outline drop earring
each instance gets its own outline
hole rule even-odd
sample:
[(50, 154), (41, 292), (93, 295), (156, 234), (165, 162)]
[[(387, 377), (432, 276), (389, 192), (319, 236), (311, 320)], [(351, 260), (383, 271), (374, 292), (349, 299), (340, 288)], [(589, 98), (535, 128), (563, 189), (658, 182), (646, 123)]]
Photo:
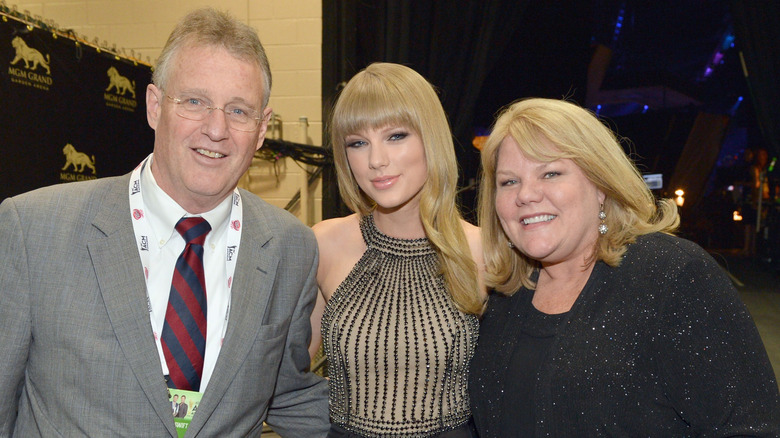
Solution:
[(603, 208), (603, 204), (600, 204), (599, 218), (601, 222), (599, 226), (598, 225), (598, 230), (601, 235), (603, 235), (607, 233), (609, 228), (608, 227), (605, 223), (605, 219), (607, 218), (606, 214)]

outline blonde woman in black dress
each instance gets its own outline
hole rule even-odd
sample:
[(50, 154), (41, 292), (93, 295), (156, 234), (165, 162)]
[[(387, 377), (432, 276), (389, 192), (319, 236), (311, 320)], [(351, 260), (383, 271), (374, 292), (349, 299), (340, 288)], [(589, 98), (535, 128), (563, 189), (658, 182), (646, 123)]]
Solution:
[(485, 246), (486, 282), (496, 289), (481, 324), (479, 345), (472, 364), (470, 388), (474, 419), (481, 438), (536, 437), (628, 437), (751, 436), (774, 437), (780, 436), (780, 403), (773, 371), (755, 325), (723, 270), (700, 246), (672, 235), (680, 221), (675, 204), (669, 198), (657, 202), (614, 136), (593, 114), (569, 102), (546, 99), (530, 99), (517, 102), (501, 113), (482, 151), (483, 176), (480, 191), (480, 220)]
[(318, 281), (322, 297), (327, 303), (321, 325), (330, 379), (331, 437), (470, 437), (470, 414), (467, 389), (468, 367), (477, 341), (478, 321), (486, 297), (478, 268), (482, 263), (479, 229), (462, 219), (456, 205), (457, 167), (451, 134), (444, 111), (432, 86), (412, 69), (396, 64), (380, 63), (371, 65), (348, 82), (334, 108), (330, 129), (341, 195), (346, 205), (355, 212), (351, 216), (323, 221), (314, 227), (320, 250)]

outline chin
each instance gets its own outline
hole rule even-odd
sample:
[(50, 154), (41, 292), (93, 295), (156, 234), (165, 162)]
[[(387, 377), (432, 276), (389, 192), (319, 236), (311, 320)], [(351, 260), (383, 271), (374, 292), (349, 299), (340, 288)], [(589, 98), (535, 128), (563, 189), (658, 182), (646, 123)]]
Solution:
[(544, 262), (548, 261), (552, 256), (552, 251), (548, 249), (531, 248), (531, 249), (519, 247), (522, 253), (526, 255), (527, 257), (540, 262)]
[(209, 197), (219, 195), (225, 188), (221, 186), (215, 186), (214, 184), (204, 185), (198, 183), (190, 185), (190, 191), (197, 194), (201, 196), (205, 196)]

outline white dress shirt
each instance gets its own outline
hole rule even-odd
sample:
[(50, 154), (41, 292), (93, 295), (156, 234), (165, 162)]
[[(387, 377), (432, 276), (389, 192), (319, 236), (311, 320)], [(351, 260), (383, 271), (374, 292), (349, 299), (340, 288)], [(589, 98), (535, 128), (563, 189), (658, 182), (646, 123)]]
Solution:
[[(165, 357), (159, 340), (164, 322), (175, 264), (187, 243), (175, 229), (176, 224), (183, 216), (191, 216), (158, 186), (149, 165), (141, 173), (141, 181), (144, 209), (151, 228), (149, 247), (149, 274), (147, 285), (151, 308), (152, 323), (157, 341), (158, 352), (164, 375), (169, 374)], [(231, 201), (232, 195), (228, 197), (212, 210), (199, 215), (207, 220), (212, 229), (207, 236), (204, 245), (204, 266), (207, 301), (207, 331), (203, 371), (200, 388), (201, 394), (205, 391), (216, 363), (220, 350), (227, 323), (226, 318), (230, 300), (227, 278), (225, 256), (227, 249), (227, 229), (232, 205)]]

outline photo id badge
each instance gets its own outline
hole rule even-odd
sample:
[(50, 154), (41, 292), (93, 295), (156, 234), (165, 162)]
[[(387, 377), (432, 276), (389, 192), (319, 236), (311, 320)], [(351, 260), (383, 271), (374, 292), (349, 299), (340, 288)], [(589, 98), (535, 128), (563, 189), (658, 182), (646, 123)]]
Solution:
[(169, 388), (169, 398), (171, 405), (171, 410), (178, 436), (180, 438), (184, 437), (188, 427), (191, 422), (193, 417), (196, 412), (202, 396), (201, 392)]

